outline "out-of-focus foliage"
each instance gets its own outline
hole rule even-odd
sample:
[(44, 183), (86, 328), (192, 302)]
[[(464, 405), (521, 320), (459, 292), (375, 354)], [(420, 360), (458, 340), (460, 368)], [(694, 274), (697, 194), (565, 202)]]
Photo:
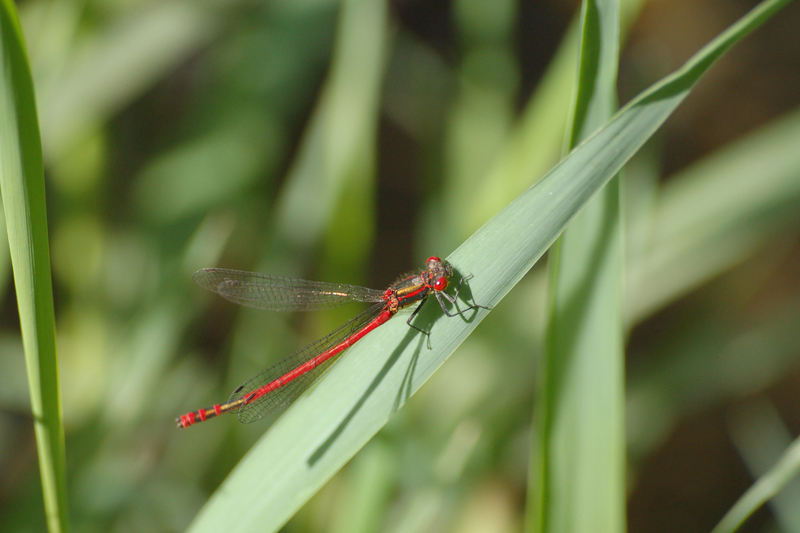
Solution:
[[(36, 85), (45, 159), (73, 531), (181, 531), (270, 422), (242, 426), (231, 416), (178, 433), (171, 420), (180, 413), (224, 399), (238, 383), (353, 315), (352, 308), (292, 318), (240, 309), (202, 293), (190, 277), (200, 267), (221, 266), (382, 287), (432, 254), (444, 256), (532, 182), (511, 180), (492, 187), (486, 176), (510, 174), (496, 165), (514, 153), (520, 174), (541, 174), (556, 162), (565, 126), (575, 43), (562, 39), (577, 6), (561, 2), (470, 2), (394, 2), (369, 18), (343, 18), (341, 4), (332, 0), (233, 2), (27, 0), (20, 7)], [(800, 10), (795, 2), (718, 64), (658, 137), (626, 170), (627, 233), (626, 312), (631, 329), (629, 360), (630, 531), (708, 531), (749, 483), (731, 445), (733, 440), (755, 476), (771, 465), (758, 462), (777, 442), (743, 437), (763, 416), (737, 416), (753, 401), (784, 416), (767, 419), (798, 433), (798, 342), (800, 182), (798, 98), (800, 91)], [(370, 444), (304, 507), (286, 527), (291, 531), (516, 531), (522, 525), (535, 373), (544, 309), (542, 271), (535, 268)], [(4, 298), (0, 337), (0, 531), (42, 531), (44, 518), (24, 369), (6, 251), (0, 252), (0, 293)], [(743, 13), (707, 2), (687, 1), (645, 6), (622, 57), (620, 87), (623, 101), (671, 70)], [(525, 133), (542, 137), (540, 153), (515, 153), (513, 140)], [(797, 500), (775, 501), (774, 517), (786, 528)]]

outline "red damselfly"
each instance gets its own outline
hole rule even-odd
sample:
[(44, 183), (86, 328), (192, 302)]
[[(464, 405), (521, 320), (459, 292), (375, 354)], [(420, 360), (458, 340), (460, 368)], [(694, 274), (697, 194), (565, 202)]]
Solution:
[(453, 275), (453, 268), (448, 262), (434, 256), (427, 260), (426, 269), (419, 273), (405, 277), (383, 291), (356, 286), (312, 281), (233, 270), (211, 268), (198, 271), (193, 278), (200, 285), (235, 303), (261, 309), (287, 311), (333, 308), (350, 302), (375, 302), (372, 306), (325, 337), (316, 341), (252, 378), (233, 392), (228, 402), (185, 414), (176, 419), (179, 428), (184, 428), (227, 412), (237, 412), (240, 421), (246, 423), (252, 422), (290, 404), (326, 372), (342, 353), (370, 332), (386, 322), (400, 310), (416, 302), (420, 302), (407, 321), (408, 325), (426, 335), (430, 334), (411, 324), (430, 293), (435, 296), (445, 314), (450, 318), (474, 309), (487, 307), (476, 305), (450, 313), (443, 298), (455, 306), (462, 283), (469, 277), (462, 277), (453, 296), (445, 292), (449, 280)]

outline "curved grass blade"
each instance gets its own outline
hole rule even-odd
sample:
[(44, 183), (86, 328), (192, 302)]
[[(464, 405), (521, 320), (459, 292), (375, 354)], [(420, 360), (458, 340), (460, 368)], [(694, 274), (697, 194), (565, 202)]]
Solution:
[(737, 530), (744, 522), (750, 516), (761, 506), (783, 489), (785, 485), (800, 473), (800, 437), (794, 441), (774, 467), (749, 488), (712, 531), (712, 533), (731, 533)]
[[(442, 311), (429, 303), (418, 315), (416, 325), (430, 325), (432, 350), (426, 350), (424, 339), (404, 323), (404, 313), (361, 340), (310, 394), (301, 398), (269, 430), (237, 466), (190, 526), (189, 531), (276, 531), (388, 421), (396, 410), (417, 390), (477, 326), (488, 311), (481, 310), (463, 319), (439, 319)], [(548, 175), (517, 198), (448, 257), (461, 274), (475, 274), (469, 284), (475, 302), (490, 306), (497, 304), (543, 254), (568, 223), (654, 133), (691, 90), (695, 82), (730, 47), (787, 4), (789, 0), (765, 1), (698, 53), (686, 65), (627, 105), (605, 126), (582, 143)]]
[(47, 523), (51, 532), (68, 531), (65, 450), (58, 378), (53, 297), (49, 255), (42, 153), (32, 80), (19, 22), (13, 2), (3, 0), (0, 10), (0, 124), (0, 188), (2, 192), (17, 298), (37, 445)]

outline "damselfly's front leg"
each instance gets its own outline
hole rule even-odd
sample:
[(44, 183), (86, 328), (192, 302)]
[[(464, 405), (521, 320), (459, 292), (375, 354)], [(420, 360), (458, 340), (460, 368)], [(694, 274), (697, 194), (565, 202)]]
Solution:
[(475, 304), (463, 310), (454, 313), (450, 313), (441, 297), (443, 296), (451, 303), (455, 306), (457, 306), (457, 301), (463, 282), (472, 278), (472, 274), (462, 277), (453, 296), (451, 296), (444, 291), (436, 292), (435, 295), (442, 309), (446, 316), (451, 317), (462, 315), (466, 312), (475, 309), (485, 309), (490, 310), (490, 307)]

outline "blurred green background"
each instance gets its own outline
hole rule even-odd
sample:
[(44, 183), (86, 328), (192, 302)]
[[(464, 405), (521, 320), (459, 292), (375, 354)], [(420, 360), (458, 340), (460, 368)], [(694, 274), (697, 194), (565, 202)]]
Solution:
[[(205, 293), (190, 281), (195, 269), (217, 266), (383, 287), (433, 254), (446, 255), (555, 163), (561, 154), (573, 66), (569, 29), (580, 5), (575, 1), (399, 1), (343, 15), (337, 0), (246, 2), (28, 0), (19, 4), (35, 79), (46, 166), (71, 515), (74, 531), (181, 531), (254, 441), (268, 428), (269, 421), (244, 426), (231, 416), (179, 432), (172, 420), (184, 412), (224, 400), (239, 383), (355, 314), (356, 308), (292, 317), (246, 310)], [(707, 531), (800, 430), (800, 111), (800, 7), (795, 3), (723, 58), (625, 173), (627, 209), (629, 509), (629, 531)], [(544, 270), (540, 264), (493, 312), (452, 358), (369, 445), (295, 516), (285, 531), (390, 531), (518, 531), (523, 518), (535, 376), (545, 308)], [(0, 531), (41, 531), (46, 528), (8, 253), (0, 252)], [(754, 5), (755, 1), (681, 0), (630, 5), (618, 85), (622, 103), (669, 72)], [(746, 531), (800, 531), (800, 488), (792, 486), (744, 527)], [(512, 141), (521, 131), (540, 138), (537, 151), (516, 151)], [(516, 157), (526, 181), (509, 180), (497, 162)]]

